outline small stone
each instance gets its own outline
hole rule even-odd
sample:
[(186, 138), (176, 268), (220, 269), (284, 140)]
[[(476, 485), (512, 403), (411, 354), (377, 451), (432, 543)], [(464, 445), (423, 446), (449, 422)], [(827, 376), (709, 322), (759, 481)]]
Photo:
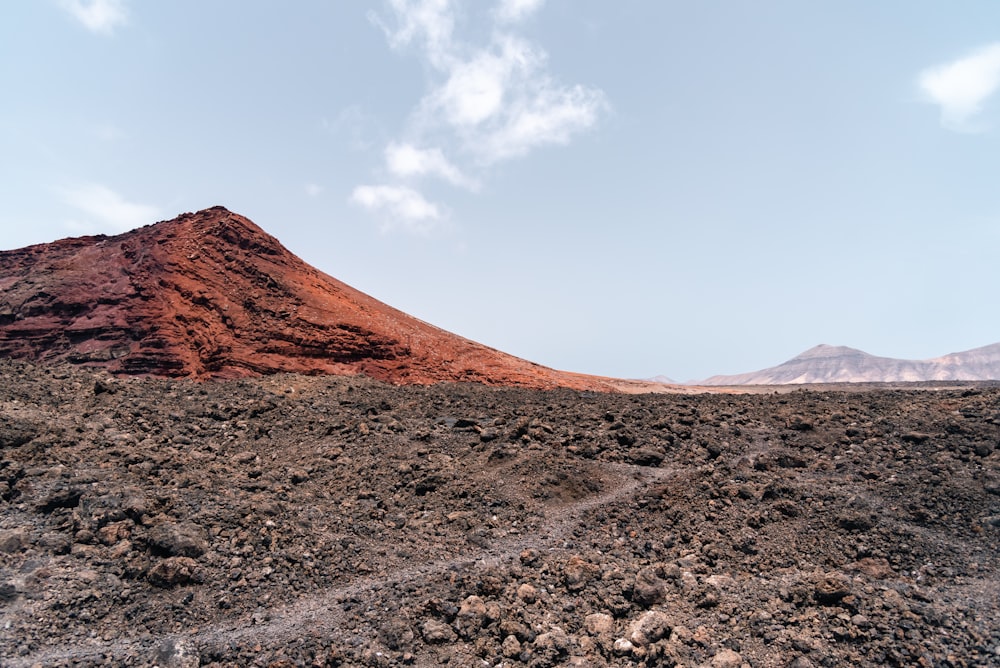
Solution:
[(569, 639), (565, 632), (558, 627), (553, 627), (550, 631), (538, 635), (534, 642), (536, 652), (545, 653), (551, 656), (565, 654), (569, 646)]
[(200, 656), (194, 646), (179, 640), (168, 639), (162, 642), (156, 650), (153, 663), (163, 668), (197, 668), (200, 664)]
[(27, 542), (27, 532), (21, 528), (16, 529), (0, 531), (0, 553), (6, 553), (11, 554), (19, 551), (24, 547)]
[(536, 635), (529, 627), (518, 621), (509, 618), (502, 621), (499, 625), (499, 629), (502, 635), (514, 635), (521, 643), (534, 641)]
[(521, 652), (521, 644), (514, 635), (507, 635), (501, 643), (501, 652), (504, 657), (513, 659), (519, 656)]
[(540, 554), (538, 550), (531, 548), (527, 548), (520, 553), (519, 558), (521, 563), (526, 566), (535, 566), (540, 559)]
[(585, 621), (585, 627), (588, 634), (596, 636), (607, 635), (611, 634), (614, 629), (614, 620), (611, 615), (604, 613), (594, 613), (586, 616)]
[(83, 496), (83, 490), (76, 487), (69, 487), (67, 488), (57, 489), (50, 494), (37, 506), (37, 510), (42, 513), (51, 513), (57, 509), (64, 508), (75, 508), (79, 506), (81, 497)]
[(189, 522), (178, 523), (166, 522), (155, 526), (149, 531), (148, 540), (155, 552), (169, 556), (197, 557), (203, 554), (207, 549), (208, 545), (199, 526)]
[(642, 569), (637, 573), (633, 589), (633, 599), (640, 605), (644, 607), (649, 607), (663, 601), (666, 595), (666, 584), (660, 576), (661, 569), (654, 567), (647, 567)]
[(98, 395), (106, 393), (113, 394), (117, 392), (118, 388), (116, 383), (109, 379), (101, 378), (97, 378), (94, 383), (93, 390), (94, 395)]
[(596, 668), (596, 664), (589, 658), (585, 656), (570, 656), (566, 664), (571, 668)]
[(671, 642), (682, 644), (688, 644), (693, 641), (694, 635), (692, 631), (686, 627), (682, 626), (673, 627), (670, 637)]
[(713, 656), (710, 664), (712, 668), (741, 668), (743, 661), (742, 656), (738, 653), (730, 649), (724, 649)]
[(635, 647), (630, 641), (624, 638), (619, 638), (615, 640), (612, 648), (615, 653), (619, 655), (627, 655), (633, 653)]
[(481, 597), (473, 595), (466, 598), (461, 605), (457, 615), (459, 619), (481, 620), (487, 614), (487, 608), (485, 603)]
[(701, 608), (712, 608), (719, 605), (719, 596), (713, 591), (708, 591), (697, 601), (696, 607)]
[(809, 653), (818, 650), (820, 646), (819, 642), (812, 636), (803, 633), (799, 633), (791, 636), (791, 646), (797, 651), (805, 653)]
[(535, 602), (538, 597), (538, 593), (535, 587), (528, 583), (524, 583), (519, 586), (517, 590), (517, 596), (526, 603), (530, 604)]
[(425, 642), (429, 644), (436, 644), (452, 642), (456, 639), (456, 635), (450, 626), (438, 620), (430, 619), (425, 622), (421, 628), (421, 634)]
[(383, 625), (379, 631), (379, 639), (390, 649), (394, 651), (401, 651), (410, 647), (415, 637), (412, 628), (405, 620), (397, 618), (393, 618)]
[(894, 572), (886, 559), (879, 558), (866, 557), (846, 566), (846, 569), (863, 573), (873, 578), (884, 579), (894, 576)]
[(91, 544), (95, 541), (95, 536), (93, 532), (87, 529), (81, 529), (74, 534), (73, 541), (76, 543), (85, 544)]
[(12, 582), (4, 582), (0, 584), (0, 601), (10, 601), (17, 597), (17, 588)]
[(661, 448), (647, 447), (642, 447), (629, 452), (628, 457), (631, 463), (640, 466), (647, 466), (652, 467), (659, 466), (666, 457), (666, 453)]
[(120, 559), (128, 555), (128, 553), (132, 551), (132, 541), (124, 540), (123, 541), (114, 546), (107, 555), (113, 559)]
[(568, 560), (563, 569), (564, 582), (570, 591), (574, 592), (582, 590), (593, 577), (598, 574), (599, 570), (595, 565), (591, 564), (579, 556), (574, 555)]
[(238, 464), (247, 464), (255, 461), (259, 458), (256, 452), (248, 451), (238, 453), (238, 454), (234, 456), (233, 461)]
[(47, 532), (40, 537), (39, 544), (41, 547), (50, 551), (58, 555), (67, 554), (71, 551), (72, 542), (69, 536), (61, 532)]
[(150, 570), (147, 576), (150, 582), (156, 586), (167, 587), (196, 582), (201, 582), (201, 574), (197, 562), (189, 557), (170, 557), (160, 562)]
[(633, 625), (629, 639), (634, 645), (643, 647), (647, 646), (668, 635), (671, 629), (671, 624), (666, 614), (657, 610), (652, 610), (647, 612)]
[[(111, 523), (100, 528), (97, 532), (96, 537), (102, 544), (110, 546), (118, 543), (130, 537), (133, 523), (130, 519), (124, 521)], [(199, 556), (197, 555), (186, 555), (189, 556)]]
[(850, 581), (842, 575), (837, 573), (831, 573), (826, 575), (815, 585), (814, 594), (815, 599), (821, 604), (826, 605), (831, 605), (839, 601), (851, 593), (851, 588)]

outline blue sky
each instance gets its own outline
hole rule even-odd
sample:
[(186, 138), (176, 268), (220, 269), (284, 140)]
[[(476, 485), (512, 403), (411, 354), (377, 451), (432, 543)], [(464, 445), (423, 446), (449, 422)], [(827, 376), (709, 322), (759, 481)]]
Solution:
[(555, 368), (620, 377), (670, 376), (681, 381), (772, 366), (818, 343), (854, 346), (882, 356), (926, 358), (1000, 341), (1000, 189), (1000, 3), (887, 0), (883, 2), (556, 0), (330, 2), (62, 0), (17, 0), (5, 3), (0, 28), (0, 248), (8, 249), (80, 234), (113, 233), (218, 204), (249, 217), (312, 265), (400, 309), (464, 336)]

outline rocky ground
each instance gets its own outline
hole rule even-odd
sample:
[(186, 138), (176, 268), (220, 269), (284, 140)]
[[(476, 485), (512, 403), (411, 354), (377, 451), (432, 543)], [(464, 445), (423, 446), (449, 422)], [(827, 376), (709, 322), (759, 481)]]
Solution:
[(475, 385), (393, 387), (362, 378), (283, 376), (215, 383), (115, 378), (69, 369), (0, 361), (0, 662), (1, 666), (533, 666), (988, 666), (1000, 662), (1000, 388), (985, 385), (931, 390), (800, 391), (786, 394), (624, 395), (487, 388)]

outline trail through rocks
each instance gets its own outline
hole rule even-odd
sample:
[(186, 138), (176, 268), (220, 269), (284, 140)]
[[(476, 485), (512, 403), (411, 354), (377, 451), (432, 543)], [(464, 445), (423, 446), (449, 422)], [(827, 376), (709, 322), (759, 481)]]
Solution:
[(567, 551), (557, 543), (593, 509), (620, 501), (667, 477), (669, 471), (622, 464), (604, 464), (603, 469), (614, 471), (617, 477), (609, 488), (596, 496), (553, 508), (538, 531), (529, 536), (503, 541), (489, 548), (447, 559), (412, 565), (383, 577), (364, 577), (340, 587), (303, 598), (269, 612), (266, 621), (259, 623), (250, 618), (223, 620), (209, 627), (153, 638), (114, 641), (109, 643), (90, 643), (6, 661), (8, 668), (26, 668), (41, 663), (89, 660), (119, 661), (129, 656), (155, 656), (159, 648), (180, 648), (210, 644), (224, 644), (248, 639), (256, 643), (273, 643), (310, 633), (348, 643), (377, 635), (377, 629), (346, 629), (346, 617), (339, 605), (346, 599), (361, 596), (390, 585), (436, 577), (458, 567), (472, 570), (498, 566), (515, 560), (526, 550)]

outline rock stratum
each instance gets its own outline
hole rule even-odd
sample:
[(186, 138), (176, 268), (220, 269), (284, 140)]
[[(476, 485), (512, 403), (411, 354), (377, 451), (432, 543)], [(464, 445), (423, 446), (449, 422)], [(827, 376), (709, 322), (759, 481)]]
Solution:
[(778, 385), (783, 384), (886, 383), (949, 381), (977, 381), (1000, 380), (1000, 342), (971, 350), (926, 360), (906, 360), (875, 356), (860, 350), (843, 346), (818, 345), (775, 367), (738, 375), (717, 375), (697, 383), (701, 385)]
[(105, 369), (114, 374), (221, 379), (286, 372), (316, 375), (364, 375), (395, 384), (426, 384), (443, 381), (467, 381), (538, 388), (564, 387), (609, 391), (642, 384), (557, 371), (512, 356), (445, 331), (392, 308), (306, 264), (252, 222), (219, 206), (117, 235), (80, 237), (0, 253), (0, 356), (49, 363), (65, 362), (85, 367)]

